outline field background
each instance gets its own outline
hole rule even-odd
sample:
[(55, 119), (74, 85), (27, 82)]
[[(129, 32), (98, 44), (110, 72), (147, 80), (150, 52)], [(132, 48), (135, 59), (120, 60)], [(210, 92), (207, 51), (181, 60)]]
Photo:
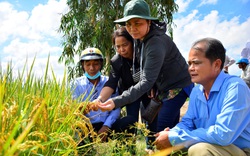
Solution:
[[(146, 143), (145, 138), (149, 132), (146, 128), (145, 124), (139, 122), (135, 125), (138, 131), (137, 135), (131, 135), (129, 138), (124, 136), (128, 134), (114, 134), (118, 139), (109, 140), (107, 143), (102, 143), (100, 137), (94, 132), (91, 124), (88, 119), (84, 116), (82, 112), (85, 109), (79, 109), (80, 107), (85, 108), (88, 103), (87, 102), (77, 103), (76, 101), (72, 100), (69, 85), (66, 80), (66, 75), (61, 82), (58, 82), (55, 76), (51, 78), (47, 76), (48, 68), (48, 64), (43, 77), (40, 78), (34, 77), (32, 69), (35, 59), (34, 60), (29, 71), (24, 70), (19, 72), (18, 76), (14, 76), (12, 72), (11, 66), (8, 66), (7, 71), (0, 71), (0, 156), (17, 156), (21, 155), (28, 156), (44, 156), (93, 155), (99, 155), (108, 156), (112, 155), (117, 156), (131, 155), (136, 149), (136, 156), (144, 156), (149, 154), (145, 152)], [(88, 137), (93, 137), (92, 141), (84, 145), (81, 149), (77, 146), (81, 141), (90, 138)], [(185, 113), (188, 103), (185, 103), (181, 110), (181, 116)], [(81, 134), (82, 136), (78, 138), (76, 134)]]

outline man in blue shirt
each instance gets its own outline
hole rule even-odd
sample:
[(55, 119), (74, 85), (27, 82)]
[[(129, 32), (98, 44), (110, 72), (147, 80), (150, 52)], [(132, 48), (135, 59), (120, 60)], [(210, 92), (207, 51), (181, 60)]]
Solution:
[[(108, 77), (106, 76), (101, 75), (101, 71), (103, 64), (103, 56), (100, 50), (96, 48), (88, 48), (83, 51), (80, 59), (82, 67), (84, 72), (84, 76), (77, 78), (72, 82), (71, 87), (73, 99), (76, 99), (80, 101), (92, 101), (98, 98), (99, 95), (104, 85), (108, 79)], [(103, 141), (105, 141), (107, 135), (106, 135), (114, 122), (119, 118), (120, 114), (120, 108), (114, 110), (106, 112), (103, 112), (99, 109), (95, 111), (93, 110), (84, 115), (89, 118), (91, 123), (92, 123), (94, 130), (99, 134), (97, 135), (101, 135)]]
[(190, 96), (189, 107), (181, 122), (171, 129), (167, 128), (156, 135), (155, 146), (160, 150), (168, 148), (187, 148), (189, 156), (206, 156), (211, 155), (216, 156), (223, 155), (243, 156), (250, 155), (250, 92), (248, 87), (244, 81), (239, 77), (226, 74), (223, 71), (223, 66), (225, 58), (225, 49), (220, 41), (212, 38), (205, 38), (195, 42), (190, 50), (188, 59), (189, 69), (192, 82), (197, 83), (197, 84), (193, 89)]

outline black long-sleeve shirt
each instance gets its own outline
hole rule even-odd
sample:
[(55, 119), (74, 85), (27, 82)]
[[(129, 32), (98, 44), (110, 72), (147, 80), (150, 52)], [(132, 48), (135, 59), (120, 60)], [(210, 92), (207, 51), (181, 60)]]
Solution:
[(115, 104), (115, 108), (121, 107), (129, 103), (133, 102), (149, 91), (155, 85), (160, 92), (166, 92), (171, 89), (179, 88), (183, 88), (191, 84), (191, 78), (188, 72), (188, 66), (184, 58), (175, 44), (172, 40), (166, 33), (166, 23), (159, 23), (158, 25), (152, 24), (149, 32), (143, 40), (141, 41), (140, 50), (143, 55), (142, 68), (142, 74), (141, 79), (139, 82), (123, 92), (122, 95), (112, 98)]

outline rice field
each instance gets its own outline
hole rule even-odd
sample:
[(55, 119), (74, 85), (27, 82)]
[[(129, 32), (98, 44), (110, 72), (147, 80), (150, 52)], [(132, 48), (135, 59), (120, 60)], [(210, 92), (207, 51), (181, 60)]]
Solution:
[[(14, 78), (10, 64), (8, 66), (6, 71), (0, 71), (0, 151), (0, 155), (4, 156), (21, 155), (40, 155), (38, 156), (44, 155), (48, 156), (57, 155), (88, 155), (86, 154), (78, 154), (83, 151), (77, 146), (79, 142), (88, 137), (91, 136), (96, 139), (91, 142), (82, 148), (89, 153), (89, 150), (97, 149), (95, 154), (111, 155), (110, 146), (118, 147), (115, 139), (103, 144), (93, 130), (89, 121), (78, 109), (80, 105), (71, 99), (70, 91), (65, 78), (61, 83), (57, 82), (56, 77), (50, 78), (48, 76), (48, 65), (43, 78), (36, 78), (32, 71), (32, 65), (29, 72), (21, 71)], [(80, 129), (82, 137), (75, 137), (78, 129)]]
[[(36, 78), (33, 73), (32, 68), (35, 61), (34, 61), (28, 72), (23, 71), (19, 71), (18, 76), (13, 76), (11, 65), (8, 66), (6, 71), (0, 71), (0, 156), (43, 156), (94, 155), (99, 155), (108, 156), (112, 155), (117, 156), (131, 155), (131, 151), (137, 151), (134, 155), (143, 156), (148, 155), (145, 151), (145, 137), (149, 131), (145, 128), (145, 124), (139, 123), (136, 126), (138, 130), (138, 134), (127, 138), (124, 134), (112, 134), (118, 139), (111, 139), (107, 142), (103, 143), (99, 137), (94, 131), (88, 119), (82, 113), (79, 108), (80, 104), (72, 100), (66, 77), (60, 82), (57, 81), (55, 76), (49, 79), (48, 72), (48, 65), (47, 65), (43, 78)], [(81, 141), (86, 140), (91, 137), (93, 139), (80, 148), (77, 146)]]

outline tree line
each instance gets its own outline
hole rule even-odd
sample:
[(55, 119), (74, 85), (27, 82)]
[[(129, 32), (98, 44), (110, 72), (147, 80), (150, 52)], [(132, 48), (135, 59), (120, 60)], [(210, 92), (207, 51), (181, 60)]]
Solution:
[[(63, 34), (62, 43), (63, 50), (59, 58), (59, 62), (63, 62), (67, 68), (68, 78), (69, 81), (76, 77), (80, 77), (83, 73), (82, 68), (79, 62), (75, 62), (73, 57), (81, 55), (81, 51), (88, 47), (95, 47), (101, 50), (105, 57), (105, 66), (104, 71), (107, 75), (109, 71), (109, 66), (111, 57), (115, 54), (115, 50), (112, 46), (111, 36), (113, 32), (118, 26), (112, 21), (123, 17), (123, 12), (125, 4), (130, 0), (68, 0), (67, 4), (69, 7), (69, 11), (61, 16), (61, 23), (58, 31)], [(150, 7), (151, 12), (151, 16), (156, 17), (161, 21), (165, 21), (167, 24), (167, 30), (169, 35), (173, 38), (173, 26), (175, 26), (173, 22), (173, 14), (178, 11), (178, 5), (172, 0), (146, 0)]]

